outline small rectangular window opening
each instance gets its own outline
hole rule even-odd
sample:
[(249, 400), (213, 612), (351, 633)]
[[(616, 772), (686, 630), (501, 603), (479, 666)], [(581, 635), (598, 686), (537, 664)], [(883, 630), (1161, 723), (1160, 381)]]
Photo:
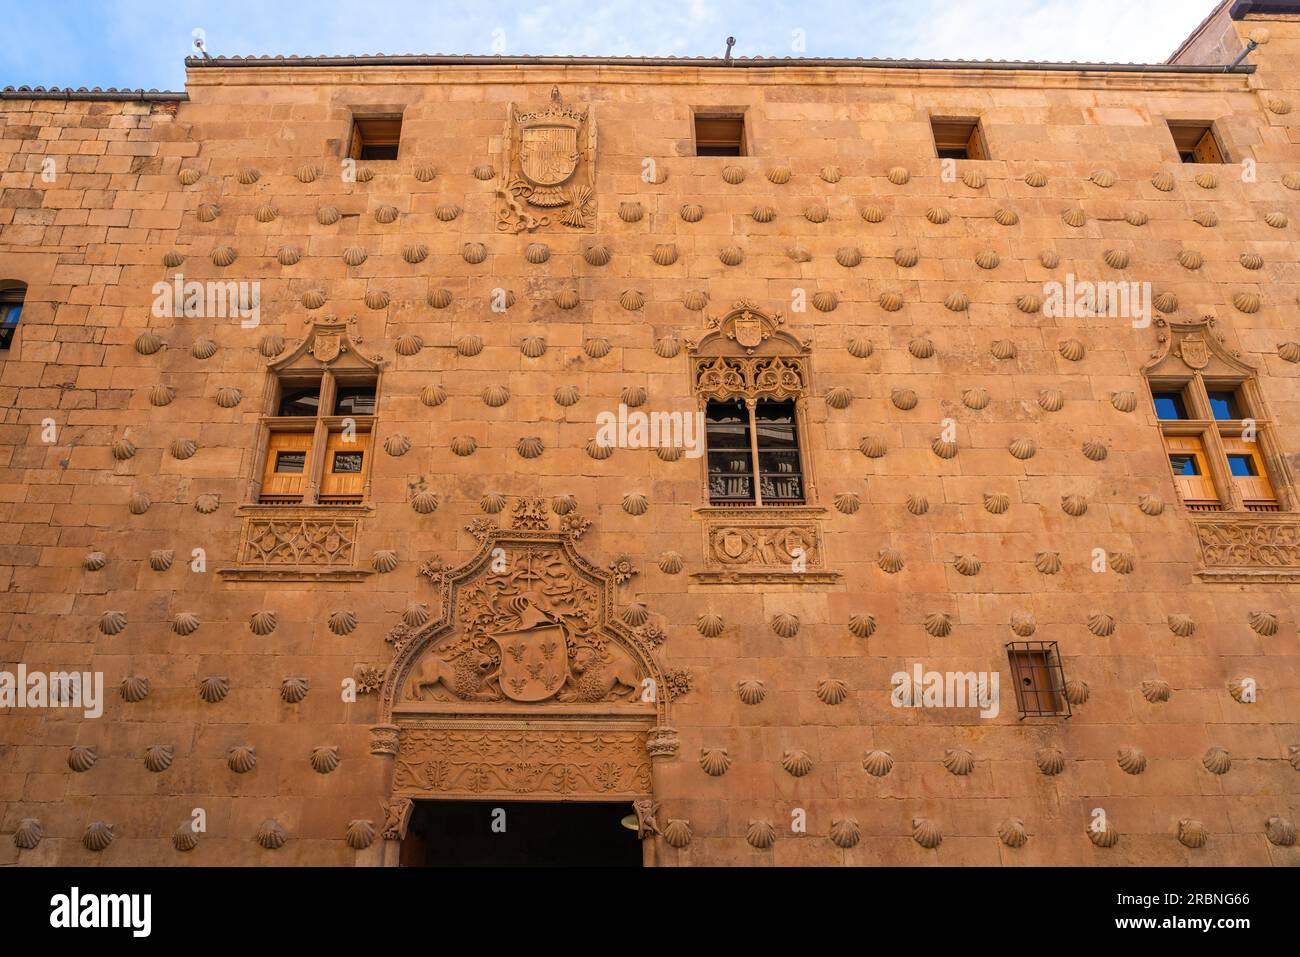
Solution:
[(732, 156), (736, 157), (746, 155), (744, 114), (695, 113), (694, 118), (694, 131), (696, 152), (696, 156)]
[(932, 132), (938, 157), (942, 159), (969, 160), (986, 160), (990, 158), (979, 118), (947, 118), (931, 117)]
[(1065, 693), (1065, 678), (1056, 642), (1031, 641), (1010, 643), (1006, 646), (1011, 667), (1012, 680), (1021, 717), (1048, 716), (1071, 717), (1071, 709)]
[(398, 158), (402, 121), (401, 113), (365, 116), (354, 116), (349, 156), (355, 160), (373, 161), (394, 160)]
[(1183, 163), (1194, 164), (1222, 164), (1226, 162), (1226, 154), (1220, 144), (1212, 123), (1195, 121), (1169, 121), (1168, 125), (1180, 158)]

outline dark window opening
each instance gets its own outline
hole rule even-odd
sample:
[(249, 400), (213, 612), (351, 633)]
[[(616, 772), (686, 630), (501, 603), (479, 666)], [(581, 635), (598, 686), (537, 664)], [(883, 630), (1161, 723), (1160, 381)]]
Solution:
[(349, 156), (354, 159), (370, 161), (396, 160), (398, 157), (402, 120), (401, 114), (354, 117)]
[(719, 402), (708, 402), (706, 413), (706, 446), (708, 450), (708, 474), (710, 501), (721, 503), (753, 503), (755, 499), (749, 410), (741, 401)]
[(978, 118), (937, 118), (931, 117), (932, 132), (938, 157), (942, 159), (975, 160), (986, 160), (990, 158), (980, 122)]
[(319, 410), (320, 398), (320, 388), (318, 384), (309, 387), (285, 389), (281, 395), (278, 414), (282, 416), (316, 416)]
[(285, 474), (301, 474), (305, 471), (306, 457), (305, 452), (276, 452), (275, 472)]
[(1042, 716), (1071, 716), (1071, 709), (1065, 694), (1065, 679), (1056, 642), (1010, 642), (1007, 647), (1015, 691), (1021, 717)]
[(337, 389), (334, 411), (334, 415), (345, 416), (370, 416), (375, 414), (376, 387), (373, 383), (364, 385), (348, 385), (340, 384)]
[(358, 474), (362, 473), (363, 453), (359, 452), (335, 452), (332, 465), (332, 472), (339, 474)]
[(1222, 164), (1226, 162), (1226, 154), (1220, 145), (1212, 123), (1190, 121), (1186, 122), (1169, 121), (1168, 125), (1180, 158), (1183, 163), (1196, 164)]
[(642, 845), (635, 827), (636, 820), (631, 803), (630, 802), (416, 801), (406, 835), (400, 845), (400, 862), (403, 866), (518, 867), (638, 867), (642, 865)]
[(1213, 416), (1217, 420), (1243, 420), (1236, 393), (1231, 391), (1210, 391), (1208, 394)]
[(694, 117), (696, 156), (746, 156), (744, 118), (743, 114), (717, 114), (697, 113)]
[(794, 403), (787, 402), (759, 402), (755, 410), (759, 456), (760, 487), (763, 500), (767, 504), (790, 503), (803, 503), (803, 482)]
[(19, 286), (0, 290), (0, 351), (9, 349), (17, 331), (24, 303), (26, 286)]
[(1153, 396), (1158, 420), (1180, 420), (1188, 418), (1185, 403), (1181, 392), (1155, 392)]

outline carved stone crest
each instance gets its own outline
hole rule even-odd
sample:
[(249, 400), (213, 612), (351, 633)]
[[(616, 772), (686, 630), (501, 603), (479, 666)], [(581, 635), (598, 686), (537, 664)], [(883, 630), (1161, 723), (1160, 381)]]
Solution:
[(595, 135), (588, 109), (579, 110), (566, 107), (557, 87), (552, 88), (550, 105), (538, 110), (522, 112), (510, 103), (502, 169), (503, 184), (497, 191), (497, 229), (506, 232), (533, 232), (556, 223), (576, 230), (594, 227), (596, 210), (594, 186)]

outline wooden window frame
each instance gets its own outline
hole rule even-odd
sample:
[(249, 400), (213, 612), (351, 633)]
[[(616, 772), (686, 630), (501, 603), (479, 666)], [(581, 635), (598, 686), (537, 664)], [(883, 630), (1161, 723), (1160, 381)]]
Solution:
[[(1166, 118), (1165, 123), (1170, 135), (1180, 162), (1189, 165), (1225, 165), (1230, 163), (1229, 153), (1224, 144), (1216, 121), (1171, 119)], [(1190, 161), (1183, 159), (1184, 152), (1191, 152), (1196, 158)]]
[[(929, 121), (936, 158), (950, 158), (960, 161), (987, 161), (992, 159), (981, 118), (977, 116), (931, 116)], [(958, 157), (943, 157), (945, 151), (950, 152), (963, 149), (965, 155)], [(955, 132), (960, 128), (960, 136)]]
[[(1200, 512), (1270, 512), (1291, 510), (1293, 498), (1285, 483), (1270, 465), (1278, 453), (1272, 420), (1260, 415), (1264, 408), (1257, 381), (1250, 377), (1203, 376), (1200, 372), (1181, 378), (1149, 377), (1148, 384), (1154, 410), (1154, 393), (1180, 391), (1189, 417), (1185, 419), (1156, 419), (1167, 454), (1185, 454), (1184, 450), (1171, 448), (1169, 438), (1189, 435), (1200, 441), (1208, 471), (1207, 476), (1218, 496), (1217, 508), (1201, 501), (1188, 502), (1180, 492), (1180, 499), (1189, 510)], [(1254, 456), (1260, 479), (1274, 493), (1271, 500), (1245, 498), (1239, 477), (1232, 474), (1228, 454), (1243, 454), (1235, 445), (1243, 441), (1246, 420), (1253, 422), (1255, 439), (1246, 450)], [(1218, 391), (1233, 391), (1236, 395), (1238, 409), (1246, 418), (1233, 420), (1215, 419), (1208, 394)]]
[[(352, 160), (370, 162), (394, 162), (400, 157), (403, 120), (403, 113), (399, 111), (378, 113), (353, 113), (349, 135), (347, 140), (348, 146), (347, 154)], [(365, 149), (372, 146), (377, 147), (394, 146), (394, 156), (378, 158), (363, 156)], [(387, 127), (395, 122), (396, 126), (395, 133), (390, 132)], [(367, 127), (372, 128), (373, 132), (366, 134)]]
[[(268, 391), (268, 403), (260, 423), (259, 452), (251, 498), (254, 503), (269, 506), (299, 507), (321, 505), (330, 506), (362, 504), (369, 498), (377, 416), (346, 416), (333, 414), (339, 385), (374, 383), (376, 412), (380, 401), (380, 376), (376, 373), (358, 370), (334, 370), (326, 368), (319, 371), (289, 370), (275, 374), (274, 387)], [(263, 490), (269, 465), (272, 436), (292, 432), (311, 433), (312, 438), (305, 465), (302, 496), (294, 501), (263, 501)], [(364, 453), (359, 495), (332, 495), (326, 486), (330, 436), (345, 428), (350, 419), (358, 436), (367, 436), (358, 450)], [(312, 387), (319, 384), (320, 398), (316, 416), (283, 416), (278, 414), (280, 402), (286, 388)]]
[[(692, 155), (697, 156), (743, 157), (751, 155), (751, 140), (747, 111), (743, 109), (733, 109), (711, 108), (711, 109), (692, 109)], [(709, 121), (737, 121), (739, 125), (739, 137), (736, 143), (737, 153), (701, 154), (700, 147), (729, 147), (733, 140), (711, 139), (702, 140), (700, 134), (700, 120)]]

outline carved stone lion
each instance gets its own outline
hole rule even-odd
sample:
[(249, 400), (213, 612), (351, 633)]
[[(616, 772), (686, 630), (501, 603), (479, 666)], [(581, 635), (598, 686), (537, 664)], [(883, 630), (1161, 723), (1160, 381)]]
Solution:
[(421, 660), (419, 669), (410, 682), (409, 700), (422, 700), (425, 692), (433, 690), (440, 686), (455, 697), (465, 700), (496, 700), (500, 695), (491, 689), (491, 683), (496, 676), (491, 657), (472, 647), (453, 659), (445, 659), (430, 655)]
[(596, 649), (584, 646), (577, 649), (572, 658), (571, 669), (572, 673), (558, 697), (562, 701), (598, 702), (619, 699), (635, 702), (639, 698), (640, 686), (633, 664), (626, 659), (608, 663), (602, 662), (600, 654)]

